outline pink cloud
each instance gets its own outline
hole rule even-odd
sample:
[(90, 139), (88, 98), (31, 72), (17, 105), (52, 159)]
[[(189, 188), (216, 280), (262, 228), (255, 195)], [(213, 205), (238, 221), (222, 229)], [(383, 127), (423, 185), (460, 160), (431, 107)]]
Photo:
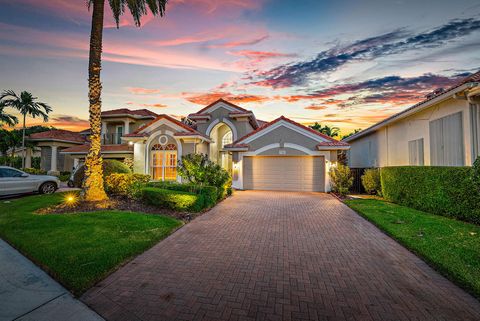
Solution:
[(128, 91), (133, 94), (143, 95), (146, 94), (153, 94), (160, 93), (160, 90), (156, 89), (152, 89), (139, 87), (127, 87)]
[(224, 42), (226, 43), (208, 45), (207, 47), (212, 48), (231, 48), (243, 46), (247, 46), (257, 44), (269, 38), (269, 35), (263, 35), (263, 36), (251, 39), (242, 40), (236, 41)]

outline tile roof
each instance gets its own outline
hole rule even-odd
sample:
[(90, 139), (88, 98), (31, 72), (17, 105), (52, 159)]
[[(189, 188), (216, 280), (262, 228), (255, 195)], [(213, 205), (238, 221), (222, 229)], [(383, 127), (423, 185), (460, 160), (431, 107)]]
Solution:
[(29, 135), (28, 139), (35, 140), (59, 140), (77, 143), (84, 143), (87, 139), (79, 133), (66, 130), (58, 129), (54, 129), (56, 130), (51, 130), (43, 132), (35, 133)]
[[(120, 144), (116, 145), (102, 145), (101, 148), (101, 152), (133, 152), (133, 146), (132, 146), (128, 144)], [(82, 144), (84, 145), (75, 146), (61, 150), (62, 153), (87, 153), (91, 145), (87, 144)]]
[(244, 144), (239, 144), (240, 142), (253, 135), (271, 126), (280, 121), (286, 121), (294, 125), (310, 132), (322, 138), (327, 140), (327, 142), (323, 142), (318, 145), (325, 143), (329, 145), (320, 145), (323, 146), (350, 146), (347, 143), (338, 141), (331, 137), (321, 133), (313, 129), (303, 125), (283, 116), (282, 116), (270, 122), (264, 124), (260, 127), (253, 131), (238, 139), (233, 143), (228, 146), (231, 147), (245, 147)]
[(373, 130), (373, 128), (383, 124), (385, 124), (398, 117), (408, 112), (418, 108), (424, 104), (438, 97), (456, 89), (468, 83), (473, 83), (480, 82), (480, 71), (472, 74), (460, 80), (456, 83), (450, 87), (445, 90), (437, 91), (427, 97), (423, 100), (405, 109), (404, 110), (389, 117), (349, 137), (343, 140), (347, 142), (363, 136)]
[(194, 114), (199, 115), (203, 113), (203, 112), (207, 110), (211, 107), (220, 102), (222, 102), (226, 104), (243, 112), (251, 112), (247, 110), (224, 99), (221, 98), (213, 102), (207, 106), (203, 108), (196, 113)]
[(159, 115), (147, 109), (144, 109), (132, 110), (125, 108), (120, 108), (122, 109), (117, 109), (105, 111), (102, 111), (102, 116), (103, 116), (126, 115), (124, 114), (135, 116), (152, 117), (156, 117)]
[(131, 134), (137, 134), (144, 129), (148, 127), (154, 123), (162, 119), (166, 119), (179, 126), (191, 132), (196, 132), (196, 130), (172, 117), (168, 115), (164, 114), (160, 114), (153, 120), (147, 123), (140, 127)]

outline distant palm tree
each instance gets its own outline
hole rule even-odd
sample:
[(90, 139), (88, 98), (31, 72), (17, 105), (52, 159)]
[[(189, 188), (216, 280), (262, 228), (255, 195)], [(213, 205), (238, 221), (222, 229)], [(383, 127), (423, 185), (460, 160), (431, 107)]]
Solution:
[[(93, 7), (89, 59), (89, 118), (91, 131), (90, 140), (90, 148), (85, 161), (86, 166), (84, 188), (85, 194), (84, 196), (86, 201), (99, 201), (106, 200), (107, 196), (104, 190), (103, 179), (103, 173), (101, 151), (101, 93), (102, 87), (100, 79), (103, 29), (105, 0), (88, 0), (88, 8)], [(147, 8), (149, 8), (152, 14), (164, 16), (167, 0), (109, 0), (109, 4), (118, 28), (120, 17), (125, 11), (126, 6), (133, 17), (136, 26), (140, 26), (141, 21), (141, 17), (147, 14)]]
[(18, 120), (15, 116), (7, 114), (4, 110), (5, 107), (8, 107), (2, 102), (0, 102), (0, 124), (5, 124), (9, 126), (13, 126), (17, 124), (18, 124)]
[(22, 91), (19, 96), (12, 90), (5, 90), (0, 96), (0, 100), (3, 106), (13, 108), (18, 110), (23, 116), (23, 123), (22, 146), (23, 151), (22, 162), (22, 169), (25, 165), (25, 140), (26, 120), (27, 115), (32, 118), (42, 117), (45, 123), (48, 121), (48, 113), (52, 111), (52, 109), (48, 104), (41, 102), (37, 102), (38, 98), (33, 96), (30, 92)]
[(337, 127), (331, 127), (327, 125), (323, 126), (320, 123), (316, 122), (314, 123), (316, 124), (309, 126), (309, 127), (319, 132), (331, 137), (338, 137), (340, 129)]

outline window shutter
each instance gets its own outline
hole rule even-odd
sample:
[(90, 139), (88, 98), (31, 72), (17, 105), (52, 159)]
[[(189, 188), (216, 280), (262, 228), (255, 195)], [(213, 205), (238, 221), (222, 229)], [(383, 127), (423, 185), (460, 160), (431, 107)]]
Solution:
[(431, 165), (442, 166), (464, 166), (464, 153), (463, 132), (462, 113), (459, 112), (430, 122), (430, 145)]
[(473, 162), (479, 155), (480, 157), (480, 105), (478, 104), (471, 104), (470, 107), (471, 124), (472, 138), (472, 152), (473, 158), (472, 156)]

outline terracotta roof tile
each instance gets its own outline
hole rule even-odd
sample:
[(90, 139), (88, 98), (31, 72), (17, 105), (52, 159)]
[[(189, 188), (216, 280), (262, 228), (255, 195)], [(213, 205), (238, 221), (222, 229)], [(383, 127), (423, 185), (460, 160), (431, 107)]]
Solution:
[(148, 117), (148, 116), (152, 117), (156, 117), (159, 116), (155, 113), (149, 110), (145, 109), (132, 110), (125, 108), (120, 108), (122, 109), (117, 109), (105, 111), (102, 111), (102, 116), (106, 116), (121, 115), (125, 114), (135, 116), (141, 116)]
[(239, 106), (238, 106), (221, 98), (213, 102), (207, 106), (198, 111), (196, 114), (201, 114), (205, 111), (207, 110), (214, 105), (220, 102), (222, 102), (226, 104), (243, 112), (249, 112), (249, 111)]
[[(268, 123), (263, 124), (262, 126), (242, 137), (233, 143), (232, 142), (232, 147), (236, 147), (241, 145), (240, 142), (253, 135), (269, 127), (282, 120), (286, 121), (294, 125), (310, 132), (327, 140), (328, 146), (349, 146), (349, 144), (335, 140), (335, 139), (319, 132), (313, 129), (303, 125), (283, 116), (282, 116)], [(322, 145), (325, 146), (327, 145)]]
[(78, 133), (66, 130), (56, 129), (57, 130), (53, 130), (42, 132), (32, 134), (27, 138), (34, 140), (59, 140), (72, 142), (79, 143), (84, 143), (86, 140), (86, 138)]
[(165, 114), (160, 114), (162, 115), (159, 115), (153, 120), (147, 123), (140, 127), (135, 131), (134, 130), (133, 134), (137, 134), (144, 129), (161, 119), (166, 119), (172, 122), (181, 127), (182, 127), (188, 131), (192, 132), (196, 132), (194, 129), (187, 125), (170, 116)]

